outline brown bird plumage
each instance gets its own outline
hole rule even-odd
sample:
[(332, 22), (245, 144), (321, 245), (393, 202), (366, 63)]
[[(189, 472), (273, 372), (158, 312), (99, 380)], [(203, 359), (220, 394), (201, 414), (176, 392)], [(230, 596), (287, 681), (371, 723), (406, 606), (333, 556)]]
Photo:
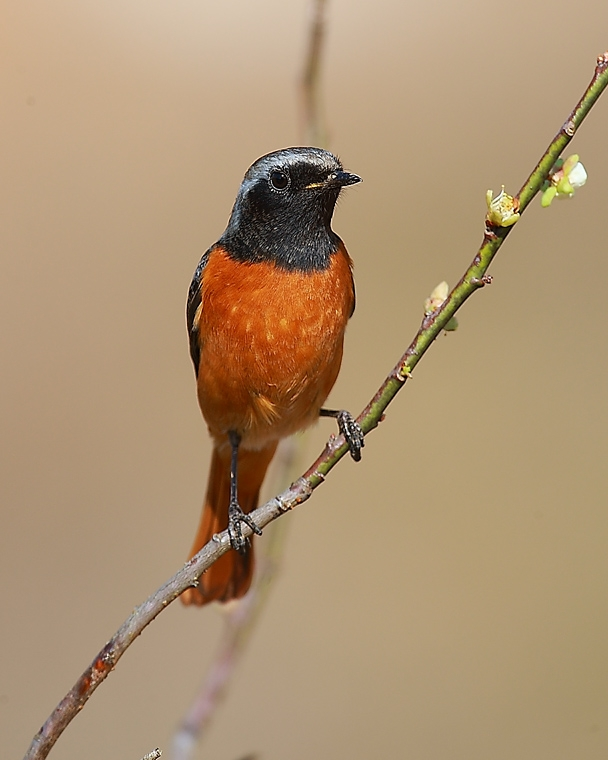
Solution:
[[(314, 423), (340, 371), (345, 328), (355, 304), (352, 262), (340, 238), (330, 229), (333, 209), (342, 186), (361, 181), (356, 175), (346, 173), (334, 155), (316, 148), (292, 148), (263, 156), (247, 171), (226, 232), (201, 260), (190, 289), (187, 312), (191, 351), (197, 377), (198, 400), (215, 446), (201, 521), (191, 553), (193, 557), (215, 534), (230, 527), (234, 550), (224, 555), (201, 577), (199, 585), (182, 593), (184, 604), (203, 604), (213, 600), (225, 601), (243, 596), (250, 586), (253, 569), (253, 549), (240, 535), (240, 520), (257, 506), (262, 482), (279, 440)], [(231, 493), (231, 467), (237, 463), (238, 503)], [(352, 443), (353, 455), (358, 459), (362, 438)]]

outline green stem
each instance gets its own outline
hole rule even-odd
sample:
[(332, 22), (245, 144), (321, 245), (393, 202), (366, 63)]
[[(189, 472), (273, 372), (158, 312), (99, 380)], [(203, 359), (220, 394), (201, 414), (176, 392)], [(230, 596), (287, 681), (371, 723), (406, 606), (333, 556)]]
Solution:
[[(514, 226), (502, 227), (492, 225), (487, 222), (483, 241), (470, 266), (438, 310), (425, 317), (417, 334), (397, 365), (357, 420), (365, 433), (375, 428), (381, 420), (385, 410), (408, 378), (415, 367), (448, 322), (475, 291), (492, 281), (486, 273), (495, 255)], [(533, 198), (541, 189), (553, 166), (578, 129), (588, 113), (608, 84), (608, 52), (598, 58), (593, 78), (584, 94), (542, 156), (515, 199), (516, 209), (521, 215)], [(309, 472), (313, 473), (309, 483), (314, 489), (324, 477), (347, 452), (347, 446), (343, 444), (327, 456), (320, 458)]]

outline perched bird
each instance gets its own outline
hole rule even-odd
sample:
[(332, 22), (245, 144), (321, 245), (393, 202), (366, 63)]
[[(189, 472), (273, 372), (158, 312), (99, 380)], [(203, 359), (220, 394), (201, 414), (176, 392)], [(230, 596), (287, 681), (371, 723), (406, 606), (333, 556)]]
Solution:
[(256, 508), (263, 479), (280, 440), (313, 424), (319, 416), (335, 416), (356, 461), (364, 444), (362, 431), (347, 411), (322, 409), (341, 366), (345, 328), (356, 304), (351, 260), (341, 239), (331, 228), (332, 213), (342, 188), (360, 182), (360, 176), (344, 171), (339, 159), (325, 150), (311, 147), (298, 147), (276, 151), (259, 158), (248, 170), (239, 189), (226, 230), (215, 244), (204, 254), (194, 274), (187, 299), (187, 325), (200, 407), (213, 441), (213, 451), (203, 514), (191, 553), (192, 557), (216, 534), (228, 528), (233, 549), (221, 557), (200, 578), (199, 585), (182, 593), (183, 603), (202, 605), (214, 600), (225, 601), (243, 596), (250, 586), (253, 569), (253, 546), (242, 535), (242, 522), (261, 533), (247, 514)]

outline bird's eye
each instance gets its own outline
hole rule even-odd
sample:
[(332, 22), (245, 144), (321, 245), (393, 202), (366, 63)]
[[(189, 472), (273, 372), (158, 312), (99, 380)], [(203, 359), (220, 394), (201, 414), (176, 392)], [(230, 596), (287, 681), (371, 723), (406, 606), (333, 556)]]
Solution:
[(273, 170), (270, 174), (269, 180), (271, 185), (273, 189), (281, 191), (286, 189), (290, 183), (288, 175), (284, 171), (278, 170)]

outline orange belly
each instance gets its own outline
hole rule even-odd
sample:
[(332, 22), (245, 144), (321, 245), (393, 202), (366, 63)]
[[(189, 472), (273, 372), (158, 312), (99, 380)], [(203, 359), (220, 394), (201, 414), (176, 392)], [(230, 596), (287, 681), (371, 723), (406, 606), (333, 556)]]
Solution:
[(341, 365), (344, 331), (354, 305), (354, 295), (350, 257), (341, 245), (327, 270), (308, 272), (285, 271), (268, 262), (251, 264), (234, 261), (220, 247), (212, 250), (202, 278), (202, 301), (195, 316), (201, 353), (198, 376), (198, 396), (201, 409), (211, 434), (220, 446), (228, 444), (226, 435), (230, 429), (240, 434), (243, 448), (257, 449), (312, 424), (335, 382)]

